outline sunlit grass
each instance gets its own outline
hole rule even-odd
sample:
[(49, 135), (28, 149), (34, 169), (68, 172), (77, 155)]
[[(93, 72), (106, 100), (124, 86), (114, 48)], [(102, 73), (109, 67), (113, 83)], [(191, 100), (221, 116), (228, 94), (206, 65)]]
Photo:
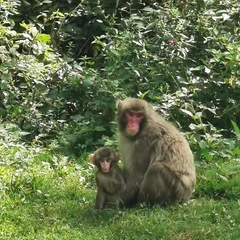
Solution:
[(180, 205), (171, 206), (164, 208), (157, 207), (151, 208), (143, 207), (139, 209), (131, 209), (119, 211), (103, 211), (96, 214), (92, 209), (94, 204), (95, 192), (94, 172), (85, 159), (85, 161), (77, 159), (70, 160), (60, 155), (52, 155), (48, 150), (16, 147), (10, 148), (1, 148), (0, 181), (0, 239), (72, 239), (172, 239), (240, 239), (240, 233), (240, 197), (240, 174), (237, 174), (239, 163), (235, 161), (202, 165), (198, 167), (198, 183), (195, 196), (190, 202)]

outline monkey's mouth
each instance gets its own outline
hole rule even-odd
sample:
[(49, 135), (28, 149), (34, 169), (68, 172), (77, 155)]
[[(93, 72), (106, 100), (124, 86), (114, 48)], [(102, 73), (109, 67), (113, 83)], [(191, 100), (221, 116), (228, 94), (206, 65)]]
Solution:
[(133, 128), (129, 128), (128, 127), (127, 132), (129, 136), (133, 136), (137, 134), (138, 130), (139, 129)]
[(104, 173), (108, 173), (109, 171), (109, 169), (102, 169), (103, 174)]

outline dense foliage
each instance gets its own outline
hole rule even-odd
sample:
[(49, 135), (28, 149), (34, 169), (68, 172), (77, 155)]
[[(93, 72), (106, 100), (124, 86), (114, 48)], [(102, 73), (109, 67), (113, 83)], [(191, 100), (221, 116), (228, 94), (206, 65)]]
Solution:
[[(216, 1), (135, 1), (131, 2), (117, 1), (54, 1), (50, 0), (38, 1), (2, 0), (0, 8), (0, 37), (1, 41), (0, 64), (1, 79), (0, 86), (0, 110), (2, 126), (20, 133), (22, 139), (26, 142), (48, 144), (76, 154), (103, 144), (115, 145), (114, 138), (115, 129), (114, 118), (115, 101), (126, 96), (140, 97), (152, 102), (158, 111), (185, 131), (197, 156), (202, 157), (209, 161), (215, 157), (230, 158), (240, 157), (239, 139), (240, 135), (238, 125), (239, 121), (240, 71), (240, 13), (238, 0)], [(9, 128), (9, 123), (16, 125)]]

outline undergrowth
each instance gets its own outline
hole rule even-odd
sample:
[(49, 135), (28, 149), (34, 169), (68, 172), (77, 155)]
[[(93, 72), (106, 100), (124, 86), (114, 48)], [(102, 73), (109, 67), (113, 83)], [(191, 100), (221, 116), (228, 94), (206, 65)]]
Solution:
[(0, 166), (0, 239), (29, 239), (52, 239), (151, 239), (238, 239), (240, 235), (239, 225), (240, 203), (240, 187), (239, 162), (235, 160), (223, 161), (219, 160), (213, 164), (199, 164), (197, 168), (198, 184), (193, 198), (188, 203), (162, 208), (156, 206), (152, 208), (143, 207), (136, 209), (125, 209), (117, 211), (104, 211), (97, 213), (93, 211), (96, 188), (94, 178), (94, 169), (88, 164), (87, 153), (80, 158), (71, 159), (59, 154), (53, 154), (51, 150), (38, 147), (28, 147), (22, 144), (2, 144), (0, 148), (1, 159)]

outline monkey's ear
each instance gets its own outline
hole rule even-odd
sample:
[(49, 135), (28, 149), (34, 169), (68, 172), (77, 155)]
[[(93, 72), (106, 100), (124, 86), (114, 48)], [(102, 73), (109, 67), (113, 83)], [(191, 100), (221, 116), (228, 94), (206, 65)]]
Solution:
[(120, 159), (118, 155), (116, 154), (114, 154), (114, 162), (117, 163)]
[(89, 160), (91, 164), (94, 164), (94, 154), (90, 154), (89, 156)]

